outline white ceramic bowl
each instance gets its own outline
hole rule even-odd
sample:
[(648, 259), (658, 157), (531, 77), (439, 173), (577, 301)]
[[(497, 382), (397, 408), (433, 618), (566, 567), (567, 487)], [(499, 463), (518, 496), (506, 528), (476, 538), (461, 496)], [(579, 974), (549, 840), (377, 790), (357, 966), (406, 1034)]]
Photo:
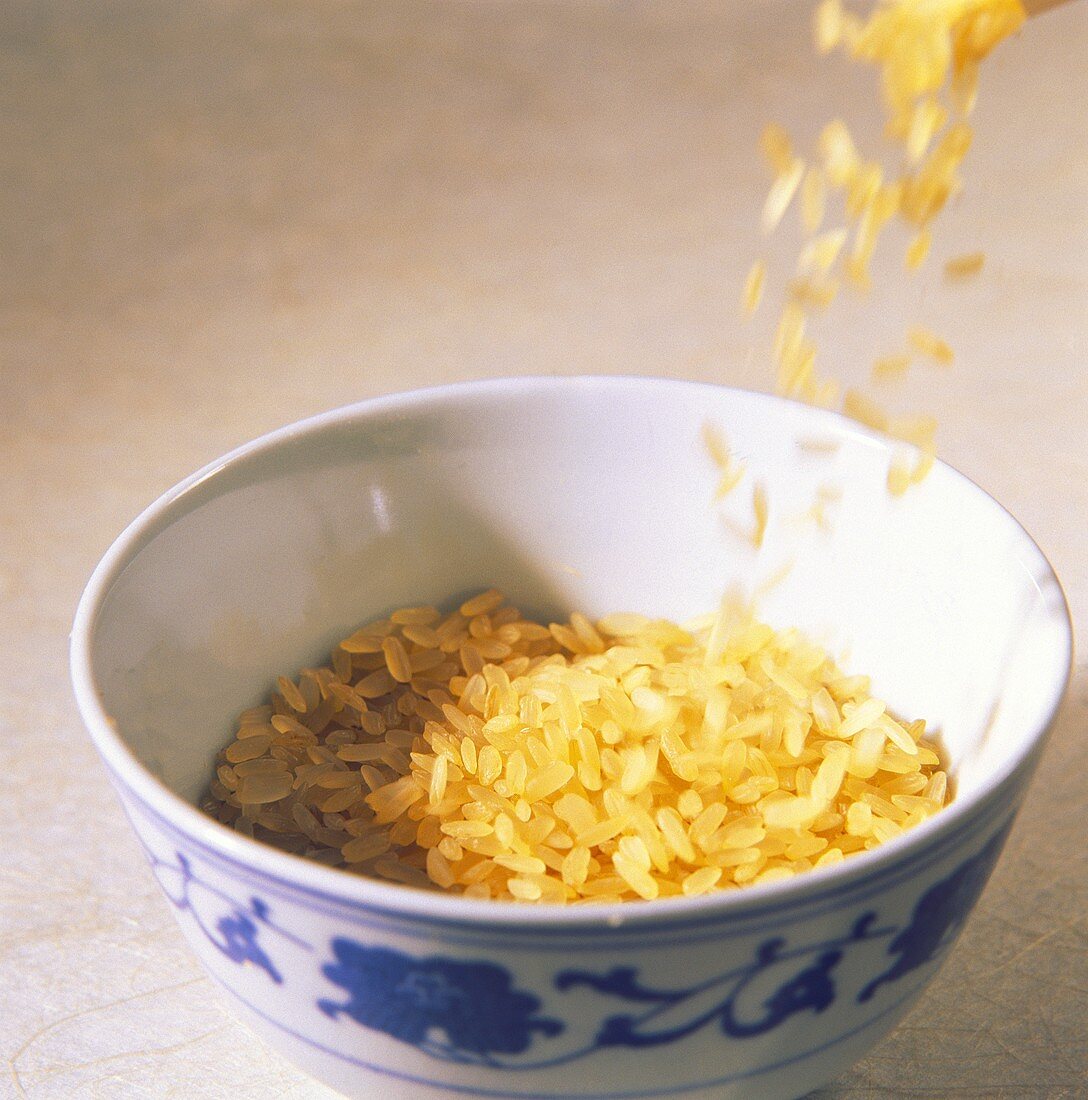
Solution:
[[(73, 625), (72, 668), (77, 701), (140, 841), (190, 943), (246, 1022), (289, 1058), (348, 1095), (367, 1097), (492, 1096), (543, 1097), (796, 1096), (834, 1077), (893, 1027), (932, 976), (991, 872), (1064, 690), (1072, 654), (1068, 615), (1061, 589), (1038, 547), (1003, 509), (961, 475), (939, 463), (921, 487), (896, 500), (886, 494), (887, 444), (839, 416), (759, 394), (657, 379), (580, 378), (488, 381), (371, 400), (285, 428), (231, 453), (164, 495), (122, 534), (92, 576)], [(728, 586), (754, 590), (792, 560), (794, 568), (762, 597), (761, 612), (776, 625), (799, 625), (873, 678), (874, 690), (902, 712), (941, 727), (959, 787), (955, 803), (930, 822), (874, 851), (798, 879), (705, 897), (564, 910), (463, 900), (352, 877), (251, 842), (194, 809), (236, 711), (263, 698), (274, 674), (317, 661), (360, 621), (407, 603), (437, 602), (495, 584), (533, 612), (632, 610), (681, 618), (713, 609)], [(705, 420), (720, 427), (768, 490), (772, 515), (764, 550), (757, 555), (733, 529), (750, 523), (750, 482), (729, 497), (723, 518), (710, 503), (715, 476), (699, 438)], [(842, 487), (829, 533), (799, 519), (824, 483)]]

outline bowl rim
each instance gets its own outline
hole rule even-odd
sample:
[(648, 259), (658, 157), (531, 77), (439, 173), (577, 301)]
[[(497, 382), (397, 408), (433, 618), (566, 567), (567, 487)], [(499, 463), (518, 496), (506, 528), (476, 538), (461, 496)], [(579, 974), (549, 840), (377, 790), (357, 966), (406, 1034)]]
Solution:
[(525, 905), (432, 892), (351, 874), (281, 851), (220, 824), (173, 791), (136, 758), (109, 715), (97, 685), (92, 659), (94, 633), (111, 589), (132, 560), (163, 531), (216, 495), (216, 480), (234, 466), (287, 444), (350, 422), (364, 423), (392, 412), (406, 412), (452, 399), (485, 395), (530, 397), (541, 390), (587, 391), (614, 388), (670, 388), (701, 389), (761, 403), (799, 407), (815, 423), (888, 451), (888, 439), (832, 410), (814, 407), (774, 394), (706, 382), (648, 376), (611, 375), (529, 376), (491, 378), (426, 387), (364, 399), (281, 426), (233, 449), (174, 485), (141, 511), (114, 540), (93, 571), (80, 598), (70, 634), (70, 676), (79, 712), (112, 777), (151, 814), (206, 850), (257, 875), (358, 910), (392, 917), (489, 928), (560, 928), (574, 931), (663, 924), (676, 925), (746, 917), (769, 904), (784, 908), (842, 888), (885, 868), (913, 860), (943, 835), (957, 833), (981, 815), (992, 798), (1041, 751), (1067, 690), (1073, 663), (1073, 634), (1068, 601), (1049, 559), (1015, 516), (970, 478), (938, 458), (936, 465), (999, 511), (1021, 532), (1061, 599), (1054, 613), (1062, 632), (1060, 660), (1047, 702), (1002, 769), (995, 770), (968, 797), (956, 798), (938, 814), (901, 835), (832, 866), (784, 880), (689, 898), (684, 897), (571, 906), (548, 903)]

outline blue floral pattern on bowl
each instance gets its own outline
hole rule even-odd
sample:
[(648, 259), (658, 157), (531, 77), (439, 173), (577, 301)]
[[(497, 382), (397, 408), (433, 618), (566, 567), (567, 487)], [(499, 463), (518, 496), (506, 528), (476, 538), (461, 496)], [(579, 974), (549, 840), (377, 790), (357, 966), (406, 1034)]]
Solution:
[(274, 983), (283, 984), (283, 976), (259, 941), (264, 929), (309, 951), (312, 947), (274, 922), (269, 907), (265, 901), (254, 895), (243, 905), (194, 873), (190, 859), (179, 851), (175, 853), (176, 865), (169, 864), (146, 850), (152, 870), (171, 904), (179, 912), (187, 912), (203, 935), (217, 950), (234, 963), (255, 966), (263, 970)]
[[(870, 1000), (884, 986), (939, 958), (954, 939), (979, 896), (999, 856), (1008, 826), (995, 833), (982, 849), (924, 892), (915, 904), (906, 926), (881, 925), (875, 911), (864, 912), (843, 936), (795, 946), (779, 935), (762, 941), (746, 964), (685, 987), (661, 988), (642, 981), (638, 967), (615, 967), (603, 972), (566, 968), (556, 971), (550, 983), (555, 995), (546, 1008), (541, 997), (520, 987), (509, 969), (493, 962), (411, 954), (384, 946), (369, 946), (338, 935), (329, 945), (333, 958), (320, 968), (325, 979), (345, 992), (346, 999), (319, 998), (315, 1006), (332, 1021), (345, 1016), (364, 1028), (380, 1032), (442, 1061), (521, 1071), (561, 1065), (611, 1047), (643, 1048), (671, 1044), (714, 1024), (729, 1039), (742, 1040), (771, 1032), (796, 1014), (825, 1012), (842, 994), (836, 978), (839, 964), (857, 944), (884, 940), (894, 961), (855, 994), (858, 1004)], [(275, 985), (285, 980), (262, 940), (265, 933), (314, 950), (274, 921), (269, 905), (255, 895), (242, 904), (201, 879), (186, 856), (177, 851), (174, 866), (149, 854), (154, 871), (175, 908), (190, 915), (203, 935), (223, 956), (236, 964), (258, 966)], [(575, 989), (633, 1006), (626, 1013), (603, 1012), (591, 1040), (552, 1055), (537, 1040), (555, 1039), (571, 1030), (561, 1016), (562, 995)], [(522, 1059), (536, 1048), (538, 1057)]]
[[(483, 1061), (494, 1065), (493, 1054), (521, 1054), (529, 1048), (536, 1032), (552, 1037), (564, 1030), (561, 1021), (538, 1015), (540, 999), (514, 987), (512, 977), (507, 969), (489, 962), (466, 963), (439, 957), (417, 959), (398, 951), (382, 948), (369, 948), (345, 939), (335, 939), (331, 945), (337, 961), (322, 968), (329, 980), (347, 990), (351, 997), (343, 1004), (324, 999), (317, 1003), (322, 1012), (333, 1018), (345, 1013), (359, 1023), (412, 1044), (434, 1056), (455, 1061)], [(446, 1042), (434, 1039), (435, 1030), (445, 1034)]]
[(951, 874), (928, 889), (915, 905), (910, 922), (889, 944), (888, 952), (900, 956), (894, 965), (867, 985), (857, 998), (862, 1002), (869, 1000), (884, 983), (895, 981), (938, 956), (953, 940), (980, 896), (998, 859), (1008, 832), (1008, 825), (993, 836), (977, 855), (963, 862)]

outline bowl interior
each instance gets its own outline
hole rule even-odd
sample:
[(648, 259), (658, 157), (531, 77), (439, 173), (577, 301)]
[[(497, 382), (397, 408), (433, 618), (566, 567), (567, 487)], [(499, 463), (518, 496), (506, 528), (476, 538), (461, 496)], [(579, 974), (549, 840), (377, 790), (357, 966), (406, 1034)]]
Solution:
[[(924, 717), (942, 733), (963, 799), (1011, 768), (1041, 730), (1064, 684), (1069, 658), (1069, 628), (1061, 589), (1037, 547), (1006, 512), (962, 476), (939, 464), (923, 484), (897, 499), (885, 490), (888, 445), (837, 416), (763, 395), (687, 383), (625, 379), (533, 379), (465, 385), (365, 403), (299, 424), (235, 452), (150, 508), (119, 541), (90, 588), (90, 663), (102, 706), (135, 756), (174, 791), (193, 803), (210, 778), (213, 755), (231, 738), (231, 716), (264, 698), (275, 675), (325, 660), (330, 646), (364, 620), (405, 604), (439, 602), (495, 584), (525, 610), (541, 615), (628, 610), (681, 619), (713, 610), (727, 590), (758, 595), (758, 610), (772, 624), (798, 626), (831, 648), (849, 671), (869, 673), (877, 691), (905, 718)], [(748, 468), (748, 478), (718, 507), (712, 501), (717, 476), (700, 437), (704, 422), (718, 427)], [(765, 483), (771, 510), (766, 540), (758, 554), (750, 543), (753, 481)], [(829, 530), (805, 517), (822, 485), (842, 491), (828, 508)]]

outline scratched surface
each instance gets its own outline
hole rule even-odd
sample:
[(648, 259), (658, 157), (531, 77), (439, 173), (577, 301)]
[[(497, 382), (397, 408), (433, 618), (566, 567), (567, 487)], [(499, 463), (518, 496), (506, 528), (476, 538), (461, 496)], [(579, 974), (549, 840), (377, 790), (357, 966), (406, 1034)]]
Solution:
[[(67, 4), (16, 0), (0, 10), (0, 607), (0, 778), (6, 805), (0, 820), (0, 1094), (54, 1100), (72, 1097), (328, 1097), (234, 1023), (188, 953), (138, 853), (72, 707), (64, 665), (67, 628), (82, 583), (108, 542), (141, 507), (194, 468), (263, 430), (362, 396), (451, 379), (531, 372), (663, 373), (765, 388), (769, 318), (741, 327), (734, 302), (758, 241), (754, 227), (765, 179), (752, 151), (761, 121), (774, 116), (809, 134), (844, 94), (863, 104), (872, 83), (854, 73), (817, 66), (807, 45), (807, 5), (787, 0), (706, 4), (232, 2)], [(1088, 502), (1086, 343), (1088, 303), (1088, 5), (1081, 2), (1042, 18), (987, 66), (966, 193), (939, 228), (941, 255), (984, 247), (990, 261), (977, 283), (952, 290), (926, 274), (908, 286), (890, 263), (887, 295), (833, 314), (823, 328), (839, 377), (862, 378), (866, 358), (917, 316), (945, 334), (960, 352), (954, 371), (908, 381), (903, 404), (937, 411), (945, 456), (1005, 502), (1036, 536), (1063, 578), (1081, 634), (1088, 614), (1088, 570), (1081, 538)], [(1088, 1095), (1088, 851), (1083, 841), (1088, 767), (1088, 669), (1078, 665), (1069, 703), (996, 875), (962, 941), (918, 1008), (892, 1036), (820, 1097), (1071, 1097)]]

